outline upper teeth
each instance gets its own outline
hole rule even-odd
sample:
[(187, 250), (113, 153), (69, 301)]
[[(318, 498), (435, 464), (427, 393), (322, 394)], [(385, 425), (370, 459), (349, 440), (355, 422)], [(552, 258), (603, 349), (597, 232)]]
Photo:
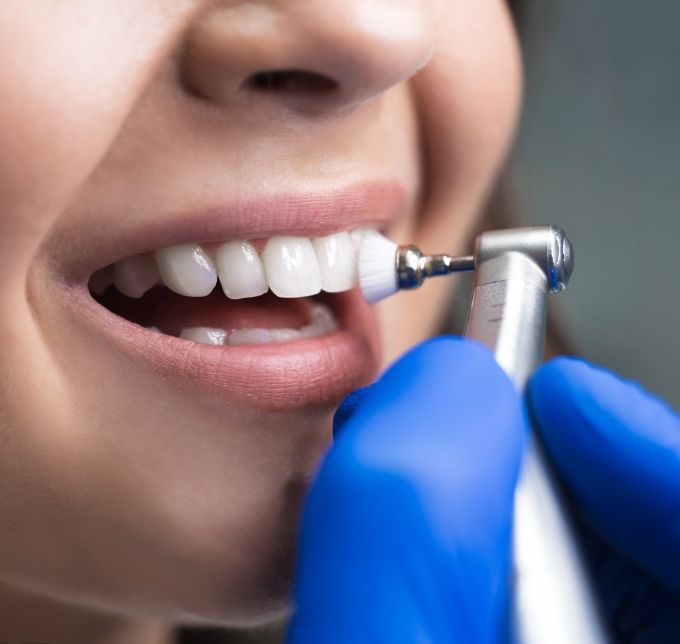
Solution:
[(268, 286), (262, 261), (251, 244), (247, 242), (226, 242), (219, 247), (216, 254), (216, 261), (219, 278), (225, 294), (228, 298), (239, 299), (261, 295), (267, 291)]
[(318, 261), (310, 240), (306, 238), (288, 237), (277, 237), (269, 240), (262, 255), (267, 281), (273, 293), (280, 297), (301, 297), (314, 295), (321, 290), (321, 275)]
[(115, 284), (119, 291), (131, 297), (137, 298), (142, 296), (145, 292), (156, 284), (159, 279), (159, 272), (155, 262), (151, 257), (139, 255), (117, 262), (113, 267), (113, 279)]
[(181, 295), (196, 297), (205, 296), (211, 293), (217, 282), (217, 272), (214, 262), (199, 245), (185, 244), (162, 249), (156, 252), (156, 261), (161, 278), (168, 288)]
[[(260, 256), (248, 241), (229, 241), (220, 245), (213, 255), (197, 244), (183, 244), (160, 249), (153, 255), (140, 255), (122, 260), (113, 266), (113, 280), (118, 290), (131, 297), (140, 297), (161, 280), (169, 289), (184, 296), (201, 297), (210, 294), (219, 280), (226, 296), (232, 299), (255, 297), (264, 293), (269, 289), (280, 298), (312, 296), (320, 291), (335, 292), (352, 289), (357, 283), (357, 249), (363, 231), (359, 229), (351, 232), (342, 232), (315, 239), (288, 236), (270, 238)], [(103, 272), (97, 271), (90, 284), (100, 290)]]

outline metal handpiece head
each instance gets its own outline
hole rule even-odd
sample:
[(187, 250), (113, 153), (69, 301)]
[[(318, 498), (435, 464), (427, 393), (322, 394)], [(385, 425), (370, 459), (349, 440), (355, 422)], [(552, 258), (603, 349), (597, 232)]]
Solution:
[(553, 225), (549, 227), (549, 238), (547, 263), (549, 286), (551, 292), (556, 293), (565, 289), (570, 279), (574, 269), (574, 255), (572, 243), (564, 231), (557, 226)]
[(574, 256), (572, 244), (564, 231), (556, 225), (502, 230), (483, 233), (477, 239), (475, 257), (477, 265), (510, 252), (519, 252), (531, 258), (539, 267), (545, 275), (547, 282), (547, 287), (550, 292), (557, 293), (565, 289), (573, 272), (574, 266)]

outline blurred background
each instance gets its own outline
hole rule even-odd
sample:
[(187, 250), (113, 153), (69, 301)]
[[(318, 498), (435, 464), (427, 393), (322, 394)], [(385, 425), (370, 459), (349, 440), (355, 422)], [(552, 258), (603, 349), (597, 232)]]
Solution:
[(676, 0), (591, 0), (587, 2), (534, 2), (526, 15), (528, 41), (526, 45), (527, 87), (525, 111), (514, 156), (513, 181), (525, 220), (534, 223), (557, 223), (567, 230), (575, 245), (577, 264), (569, 289), (554, 302), (575, 351), (646, 385), (680, 409), (680, 251), (680, 2)]

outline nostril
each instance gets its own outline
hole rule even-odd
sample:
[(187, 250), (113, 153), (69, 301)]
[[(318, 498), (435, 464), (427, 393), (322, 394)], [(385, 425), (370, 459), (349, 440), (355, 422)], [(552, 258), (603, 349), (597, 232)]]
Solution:
[(271, 92), (307, 94), (327, 94), (337, 89), (340, 85), (332, 78), (325, 75), (298, 69), (289, 69), (287, 70), (271, 70), (259, 72), (251, 75), (244, 82), (242, 87), (264, 92)]

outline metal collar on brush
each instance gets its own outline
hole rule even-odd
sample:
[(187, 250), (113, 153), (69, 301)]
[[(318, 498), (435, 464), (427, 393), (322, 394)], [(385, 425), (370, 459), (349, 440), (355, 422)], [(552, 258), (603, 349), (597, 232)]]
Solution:
[(399, 246), (396, 256), (396, 269), (398, 289), (413, 289), (419, 287), (427, 277), (445, 275), (457, 272), (469, 272), (475, 269), (475, 256), (454, 257), (449, 255), (425, 255), (416, 247), (412, 245)]

